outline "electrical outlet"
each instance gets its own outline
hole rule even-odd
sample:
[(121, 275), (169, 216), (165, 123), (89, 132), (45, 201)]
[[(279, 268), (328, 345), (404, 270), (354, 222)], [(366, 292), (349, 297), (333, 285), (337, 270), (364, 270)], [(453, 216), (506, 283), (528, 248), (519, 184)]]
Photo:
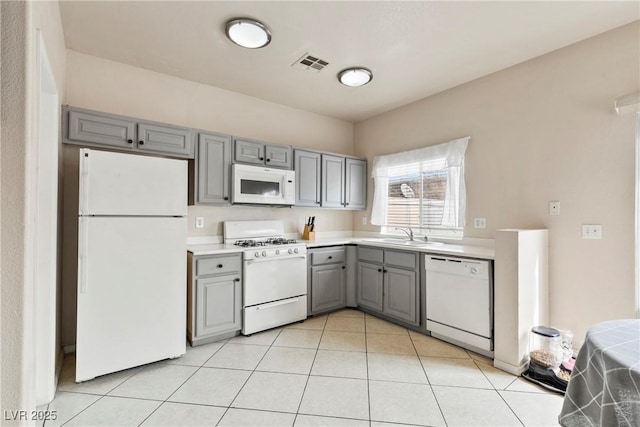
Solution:
[(196, 225), (195, 223), (196, 228), (204, 228), (204, 217), (196, 217)]
[(479, 229), (485, 229), (486, 227), (486, 218), (474, 218), (474, 228)]
[(583, 225), (582, 228), (582, 238), (585, 239), (602, 239), (602, 225), (593, 224), (591, 225)]
[(549, 204), (549, 215), (559, 215), (560, 213), (560, 202), (558, 201), (550, 201)]
[(364, 216), (362, 218), (362, 225), (367, 225), (367, 218), (368, 217)]

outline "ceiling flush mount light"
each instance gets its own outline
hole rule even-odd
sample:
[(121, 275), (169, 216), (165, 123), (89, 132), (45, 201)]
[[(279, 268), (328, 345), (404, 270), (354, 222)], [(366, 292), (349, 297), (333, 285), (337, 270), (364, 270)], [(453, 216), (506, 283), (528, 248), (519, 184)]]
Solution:
[(229, 39), (236, 44), (242, 47), (253, 49), (264, 47), (270, 43), (271, 39), (271, 32), (265, 25), (255, 20), (248, 18), (236, 18), (227, 22), (226, 27), (226, 34)]
[(365, 68), (357, 67), (342, 70), (337, 76), (339, 81), (346, 86), (355, 87), (363, 86), (371, 81), (373, 76), (371, 71)]

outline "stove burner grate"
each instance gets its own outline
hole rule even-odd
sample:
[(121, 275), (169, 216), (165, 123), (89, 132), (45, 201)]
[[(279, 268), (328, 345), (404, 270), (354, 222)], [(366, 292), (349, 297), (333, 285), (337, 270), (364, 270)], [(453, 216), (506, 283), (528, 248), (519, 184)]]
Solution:
[(270, 245), (281, 245), (294, 244), (298, 242), (294, 239), (278, 238), (271, 238), (261, 241), (251, 240), (253, 239), (238, 240), (234, 242), (234, 245), (246, 248), (253, 247), (260, 247)]

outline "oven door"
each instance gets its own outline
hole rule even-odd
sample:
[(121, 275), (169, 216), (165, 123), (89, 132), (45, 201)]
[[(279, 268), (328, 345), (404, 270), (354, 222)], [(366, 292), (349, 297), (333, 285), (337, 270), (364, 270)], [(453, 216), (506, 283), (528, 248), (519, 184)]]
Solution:
[(232, 203), (241, 204), (289, 205), (295, 204), (295, 185), (294, 181), (295, 177), (294, 171), (275, 169), (237, 164), (232, 165)]
[(244, 260), (243, 291), (243, 306), (247, 307), (259, 304), (266, 303), (307, 294), (307, 263), (305, 254), (295, 256), (283, 258), (279, 257)]

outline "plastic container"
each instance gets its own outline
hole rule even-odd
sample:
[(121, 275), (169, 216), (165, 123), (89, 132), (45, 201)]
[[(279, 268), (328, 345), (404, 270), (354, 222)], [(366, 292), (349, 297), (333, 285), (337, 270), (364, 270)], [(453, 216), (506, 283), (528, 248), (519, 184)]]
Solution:
[(546, 368), (551, 368), (556, 372), (563, 360), (562, 338), (559, 330), (544, 326), (536, 326), (531, 329), (529, 348), (530, 363), (534, 363), (539, 366)]

